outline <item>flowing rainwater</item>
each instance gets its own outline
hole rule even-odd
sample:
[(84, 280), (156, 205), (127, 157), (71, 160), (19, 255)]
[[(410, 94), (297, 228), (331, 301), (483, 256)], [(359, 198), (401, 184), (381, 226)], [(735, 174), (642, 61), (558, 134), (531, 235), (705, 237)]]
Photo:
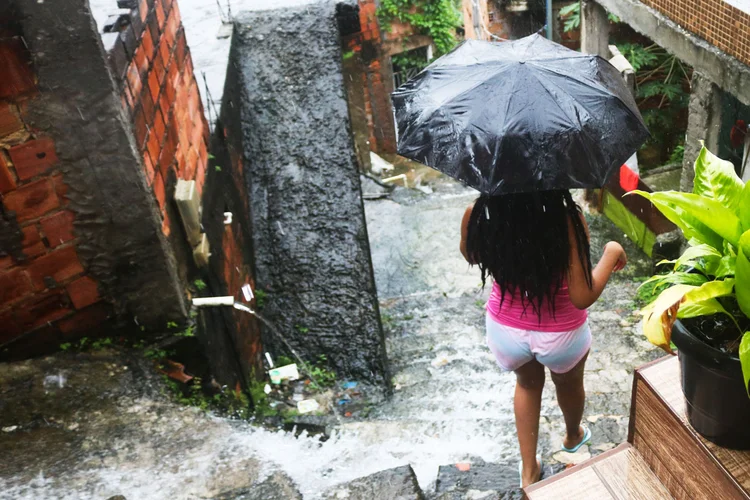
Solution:
[[(29, 378), (7, 404), (19, 405), (18, 409), (1, 406), (0, 448), (13, 451), (11, 460), (0, 470), (0, 498), (104, 498), (122, 493), (127, 499), (204, 498), (253, 482), (279, 469), (292, 478), (306, 498), (313, 498), (333, 485), (398, 465), (411, 464), (424, 490), (432, 490), (439, 465), (480, 459), (490, 462), (518, 460), (512, 408), (513, 375), (500, 372), (483, 342), (483, 305), (488, 292), (480, 290), (478, 272), (467, 267), (458, 250), (459, 223), (464, 209), (475, 193), (450, 181), (438, 182), (432, 194), (398, 188), (389, 199), (366, 202), (367, 220), (394, 387), (393, 396), (375, 401), (367, 418), (356, 420), (343, 418), (327, 440), (257, 427), (245, 422), (215, 417), (175, 403), (163, 392), (161, 379), (149, 371), (149, 364), (118, 353), (66, 354), (16, 365), (0, 379), (0, 388), (21, 374)], [(626, 439), (632, 368), (658, 355), (641, 337), (632, 315), (635, 287), (631, 274), (648, 272), (630, 245), (631, 275), (618, 277), (591, 311), (594, 345), (587, 369), (588, 403), (586, 415), (595, 437), (585, 453), (598, 453)], [(558, 449), (564, 424), (549, 384), (543, 402), (540, 445), (548, 458)], [(590, 216), (595, 254), (614, 230), (608, 221)]]

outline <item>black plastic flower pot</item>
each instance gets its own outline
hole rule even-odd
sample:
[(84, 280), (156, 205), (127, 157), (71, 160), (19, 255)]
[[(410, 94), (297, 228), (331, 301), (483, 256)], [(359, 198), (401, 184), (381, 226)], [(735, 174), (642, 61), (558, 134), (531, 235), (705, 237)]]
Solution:
[(686, 402), (688, 420), (693, 428), (704, 437), (722, 447), (745, 450), (750, 449), (750, 400), (744, 384), (739, 358), (723, 352), (710, 346), (691, 333), (681, 322), (677, 320), (672, 329), (672, 340), (677, 347), (682, 373), (682, 386)]

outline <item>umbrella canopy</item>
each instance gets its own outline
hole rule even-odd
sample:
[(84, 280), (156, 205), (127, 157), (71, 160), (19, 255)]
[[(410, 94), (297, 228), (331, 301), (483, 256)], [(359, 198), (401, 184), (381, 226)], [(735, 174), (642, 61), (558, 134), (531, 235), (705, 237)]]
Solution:
[(632, 95), (618, 71), (603, 58), (572, 51), (536, 34), (516, 41), (498, 43), (469, 40), (436, 61), (392, 94), (398, 137), (398, 153), (447, 174), (484, 193), (494, 195), (557, 189), (602, 187), (610, 174), (620, 167), (649, 136)]

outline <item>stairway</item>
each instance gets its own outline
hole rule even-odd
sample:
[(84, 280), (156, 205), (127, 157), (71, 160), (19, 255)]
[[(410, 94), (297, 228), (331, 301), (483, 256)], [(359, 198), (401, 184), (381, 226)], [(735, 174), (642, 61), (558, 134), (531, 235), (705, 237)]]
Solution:
[(525, 493), (530, 500), (601, 499), (733, 499), (750, 499), (750, 451), (737, 451), (720, 447), (699, 436), (688, 424), (680, 380), (680, 367), (677, 357), (668, 356), (638, 369), (635, 375), (628, 442), (560, 474), (526, 488)]

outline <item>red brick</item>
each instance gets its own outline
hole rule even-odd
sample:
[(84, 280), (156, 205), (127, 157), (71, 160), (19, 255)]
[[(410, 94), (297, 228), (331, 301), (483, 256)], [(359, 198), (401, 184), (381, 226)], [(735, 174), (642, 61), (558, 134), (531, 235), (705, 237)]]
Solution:
[(141, 0), (139, 4), (139, 11), (141, 19), (141, 21), (145, 23), (148, 13), (148, 8), (149, 6), (147, 0)]
[[(171, 53), (171, 46), (173, 43), (173, 37), (171, 43), (166, 36), (163, 36), (159, 45), (159, 53), (166, 67), (170, 61)], [(169, 31), (169, 23), (167, 29)]]
[(24, 125), (19, 116), (17, 108), (14, 104), (0, 102), (0, 138), (13, 134), (22, 133), (25, 131)]
[(144, 165), (148, 185), (151, 186), (153, 183), (155, 172), (155, 167), (153, 162), (148, 151), (144, 151), (143, 155)]
[(148, 135), (147, 144), (147, 150), (150, 155), (151, 159), (158, 159), (161, 151), (160, 143), (156, 136), (155, 131), (151, 130)]
[[(135, 53), (132, 60), (135, 64), (139, 74), (142, 77), (147, 73), (150, 62), (148, 54), (146, 50), (142, 44), (136, 48)], [(146, 30), (147, 35), (149, 30)]]
[(180, 72), (184, 69), (184, 65), (187, 52), (187, 46), (184, 29), (180, 29), (176, 36), (176, 43), (175, 56), (177, 65)]
[(142, 106), (139, 106), (136, 110), (134, 114), (134, 119), (135, 133), (136, 143), (139, 150), (143, 149), (146, 142), (148, 131), (148, 127), (146, 122), (146, 118)]
[(190, 141), (192, 146), (199, 147), (200, 144), (203, 143), (203, 133), (204, 127), (200, 119), (200, 116), (196, 116), (196, 119), (193, 125), (191, 133)]
[(180, 23), (181, 19), (178, 2), (173, 0), (172, 5), (171, 12), (174, 13), (175, 18), (178, 24)]
[(166, 125), (161, 111), (157, 109), (155, 112), (154, 117), (152, 130), (154, 131), (157, 138), (160, 142), (164, 139), (164, 135), (166, 131)]
[(100, 302), (86, 308), (67, 318), (61, 320), (56, 323), (57, 326), (63, 334), (68, 335), (75, 333), (86, 333), (98, 327), (108, 319), (112, 313), (111, 307), (107, 303)]
[(198, 154), (195, 148), (191, 147), (188, 153), (187, 158), (187, 163), (185, 175), (186, 175), (186, 179), (193, 179), (196, 173), (199, 166), (198, 161)]
[(14, 312), (12, 309), (0, 314), (0, 324), (4, 326), (0, 330), (0, 344), (3, 344), (12, 340), (24, 333), (24, 332), (20, 325), (15, 318)]
[(177, 149), (176, 134), (170, 131), (166, 137), (159, 161), (159, 167), (164, 179), (168, 178), (168, 173), (174, 162)]
[(160, 84), (157, 75), (155, 71), (151, 71), (148, 75), (148, 88), (155, 103), (156, 103), (159, 97), (160, 89)]
[(186, 163), (185, 156), (182, 150), (178, 148), (175, 156), (176, 166), (178, 173), (178, 177), (184, 179), (189, 178), (185, 175)]
[(16, 182), (14, 177), (12, 173), (10, 172), (7, 160), (5, 158), (5, 153), (0, 148), (0, 194), (4, 194), (10, 192), (16, 188)]
[(44, 137), (36, 140), (32, 140), (18, 146), (12, 147), (9, 151), (9, 153), (19, 179), (26, 180), (44, 172), (56, 164), (58, 159), (55, 150), (54, 141), (50, 138)]
[(199, 194), (202, 194), (203, 191), (203, 187), (205, 183), (206, 171), (206, 167), (200, 164), (197, 169), (196, 177), (195, 178), (196, 184)]
[(22, 254), (28, 259), (32, 259), (46, 253), (47, 249), (43, 242), (39, 233), (35, 225), (31, 225), (23, 228), (22, 231), (23, 235), (22, 244)]
[(163, 234), (168, 237), (171, 233), (171, 225), (169, 216), (167, 212), (166, 211), (162, 211), (162, 219), (163, 217), (162, 226), (162, 230)]
[(40, 224), (43, 232), (46, 237), (50, 247), (54, 248), (74, 238), (73, 222), (75, 217), (73, 213), (67, 210), (64, 210), (57, 213), (41, 219)]
[(163, 92), (160, 97), (159, 102), (159, 107), (162, 113), (165, 118), (169, 115), (172, 105), (167, 96), (166, 92)]
[(163, 0), (163, 7), (166, 15), (168, 16), (171, 11), (171, 9), (173, 2), (172, 0)]
[(158, 54), (154, 61), (153, 71), (155, 71), (159, 82), (160, 88), (164, 83), (166, 75), (166, 69), (163, 61), (162, 60), (161, 54)]
[(14, 303), (28, 295), (32, 291), (30, 279), (21, 269), (13, 269), (0, 275), (0, 309)]
[(139, 69), (135, 61), (131, 61), (130, 65), (128, 67), (126, 77), (130, 90), (133, 96), (139, 96), (143, 87)]
[(168, 101), (174, 103), (177, 95), (176, 88), (179, 81), (180, 74), (177, 71), (177, 67), (173, 63), (169, 68), (164, 88)]
[(141, 42), (141, 48), (143, 49), (146, 58), (148, 62), (152, 61), (154, 57), (155, 48), (153, 39), (150, 31), (147, 28), (144, 32)]
[(15, 211), (17, 220), (21, 222), (39, 217), (53, 209), (58, 207), (60, 203), (50, 180), (45, 178), (23, 186), (11, 192), (4, 196), (4, 203), (7, 210)]
[(145, 87), (142, 91), (140, 97), (143, 110), (146, 121), (146, 123), (150, 128), (152, 124), (155, 108), (155, 102), (152, 97), (149, 88)]
[[(7, 269), (13, 266), (14, 266), (14, 262), (12, 258), (9, 256), (5, 256), (7, 257), (0, 257), (0, 271)], [(1, 325), (3, 323), (1, 322), (0, 322)]]
[(203, 165), (207, 167), (208, 167), (208, 153), (205, 142), (201, 141), (199, 145), (198, 146), (199, 164)]
[(75, 308), (80, 310), (98, 301), (100, 297), (99, 295), (97, 283), (91, 278), (85, 276), (70, 283), (66, 288), (69, 296)]
[(155, 3), (155, 10), (160, 30), (164, 30), (163, 29), (165, 25), (166, 17), (161, 1), (157, 0)]
[(62, 290), (51, 290), (44, 293), (32, 297), (25, 301), (16, 308), (16, 319), (25, 332), (65, 317), (72, 312), (68, 298)]
[(134, 100), (131, 92), (129, 87), (126, 82), (123, 90), (121, 99), (123, 108), (126, 108), (130, 110), (134, 109)]
[(154, 179), (153, 188), (154, 194), (156, 198), (160, 208), (164, 207), (166, 203), (166, 192), (163, 178), (161, 172), (156, 171)]
[(58, 198), (63, 202), (67, 201), (66, 197), (67, 193), (67, 186), (63, 180), (62, 174), (59, 174), (52, 176), (53, 186), (54, 184), (54, 189)]
[(0, 79), (0, 98), (7, 98), (19, 96), (26, 93), (33, 92), (36, 88), (35, 77), (31, 61), (31, 57), (23, 42), (20, 37), (7, 37), (5, 38), (0, 38), (0, 65), (3, 69), (3, 75)]
[(49, 281), (53, 280), (55, 284), (62, 282), (84, 271), (84, 270), (78, 258), (75, 248), (70, 246), (57, 249), (46, 255), (38, 258), (31, 263), (28, 269), (28, 272), (35, 290), (42, 290), (48, 287)]

